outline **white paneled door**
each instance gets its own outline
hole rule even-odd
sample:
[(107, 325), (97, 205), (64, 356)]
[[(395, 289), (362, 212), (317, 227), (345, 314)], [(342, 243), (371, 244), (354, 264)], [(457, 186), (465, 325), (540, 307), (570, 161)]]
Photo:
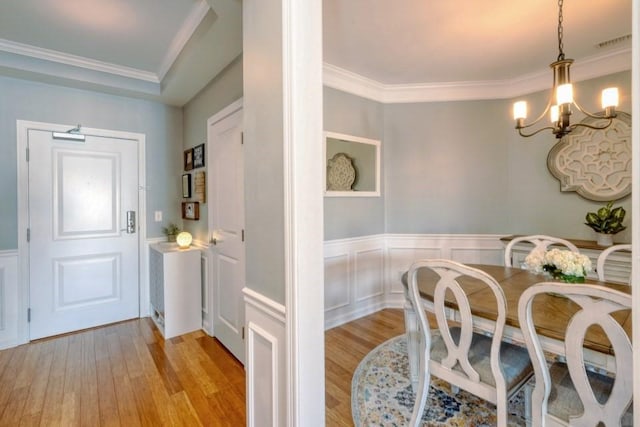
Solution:
[(242, 143), (242, 109), (224, 118), (209, 125), (208, 136), (210, 205), (209, 210), (209, 226), (212, 231), (211, 247), (213, 254), (212, 278), (214, 317), (214, 336), (243, 363), (245, 354), (244, 337), (244, 327), (245, 315), (242, 289), (245, 283), (244, 211), (244, 163)]
[(85, 143), (54, 139), (50, 131), (30, 129), (28, 133), (29, 213), (29, 258), (30, 340), (123, 320), (139, 317), (138, 234), (137, 214), (138, 210), (138, 147), (134, 140), (87, 135)]

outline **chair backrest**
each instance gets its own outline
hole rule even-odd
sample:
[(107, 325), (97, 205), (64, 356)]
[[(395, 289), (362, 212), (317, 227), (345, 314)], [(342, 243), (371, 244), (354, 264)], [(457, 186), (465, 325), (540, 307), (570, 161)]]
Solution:
[[(420, 329), (424, 343), (424, 350), (428, 356), (431, 348), (432, 338), (430, 327), (421, 298), (417, 278), (419, 269), (430, 269), (434, 274), (433, 308), (426, 305), (427, 310), (431, 309), (435, 315), (439, 332), (447, 350), (447, 355), (439, 364), (446, 369), (438, 371), (451, 372), (451, 376), (436, 375), (446, 381), (478, 394), (472, 387), (479, 387), (480, 375), (471, 365), (469, 358), (469, 350), (471, 346), (474, 328), (470, 305), (464, 290), (468, 285), (477, 286), (482, 283), (493, 292), (497, 306), (497, 317), (491, 341), (491, 371), (495, 380), (495, 385), (490, 386), (504, 393), (506, 386), (505, 377), (500, 358), (500, 349), (506, 317), (506, 300), (502, 289), (493, 277), (482, 271), (451, 260), (435, 259), (414, 261), (408, 273), (408, 281), (409, 299), (417, 315)], [(460, 327), (454, 337), (448, 323), (445, 297), (448, 289), (452, 292), (460, 315)], [(424, 368), (427, 377), (431, 374), (428, 362)], [(459, 363), (462, 372), (452, 370)], [(431, 364), (438, 362), (431, 359)]]
[[(571, 418), (571, 425), (584, 425), (594, 426), (601, 422), (607, 425), (620, 425), (620, 420), (625, 413), (632, 400), (633, 375), (632, 370), (633, 359), (631, 342), (623, 328), (612, 316), (613, 312), (631, 309), (631, 295), (626, 293), (602, 286), (590, 284), (571, 284), (552, 282), (541, 282), (525, 290), (520, 299), (518, 309), (519, 321), (534, 369), (535, 383), (531, 404), (532, 414), (532, 426), (544, 426), (552, 386), (550, 372), (532, 319), (532, 307), (534, 298), (541, 293), (552, 293), (567, 297), (580, 307), (569, 321), (564, 340), (567, 365), (570, 377), (584, 408), (584, 413)], [(586, 332), (592, 324), (600, 326), (610, 341), (615, 355), (615, 380), (607, 401), (600, 403), (593, 390), (587, 375), (587, 368), (584, 363), (583, 344)]]
[(631, 251), (633, 245), (629, 244), (617, 244), (609, 247), (601, 252), (597, 260), (596, 269), (599, 281), (605, 281), (606, 278), (605, 273), (605, 265), (606, 261), (610, 254), (617, 251), (626, 250)]
[(545, 250), (550, 246), (556, 245), (557, 246), (564, 246), (571, 251), (578, 253), (579, 249), (574, 244), (567, 240), (545, 235), (530, 235), (526, 236), (514, 237), (506, 246), (504, 256), (504, 265), (507, 267), (512, 267), (512, 250), (515, 245), (521, 242), (529, 242), (534, 245), (531, 251), (540, 249)]

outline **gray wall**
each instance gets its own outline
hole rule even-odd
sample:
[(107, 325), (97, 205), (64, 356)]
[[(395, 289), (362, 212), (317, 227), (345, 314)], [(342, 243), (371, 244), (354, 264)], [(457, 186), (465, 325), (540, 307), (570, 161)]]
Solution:
[(282, 26), (282, 5), (280, 1), (255, 0), (243, 3), (243, 72), (244, 76), (243, 103), (245, 166), (245, 186), (246, 266), (246, 282), (248, 287), (281, 304), (285, 303), (284, 204), (283, 111)]
[(409, 104), (390, 104), (385, 106), (385, 136), (382, 142), (385, 146), (386, 232), (394, 233), (505, 233), (505, 224), (508, 217), (506, 208), (508, 143), (507, 133), (512, 130), (506, 125), (504, 101), (474, 101), (470, 102), (448, 102)]
[[(207, 120), (228, 105), (242, 97), (242, 81), (243, 77), (242, 68), (242, 57), (239, 56), (219, 74), (200, 92), (184, 106), (183, 112), (184, 128), (183, 132), (184, 150), (207, 142)], [(182, 227), (191, 233), (196, 240), (208, 241), (208, 203), (200, 203), (200, 219), (196, 221), (185, 220)], [(194, 184), (194, 175), (196, 171), (203, 170), (207, 171), (207, 166), (205, 162), (205, 168), (181, 173), (191, 173), (192, 188)]]
[[(325, 88), (325, 130), (382, 140), (382, 198), (325, 198), (325, 240), (384, 233), (413, 233), (526, 234), (541, 233), (576, 239), (595, 240), (594, 232), (583, 224), (586, 212), (597, 210), (603, 203), (586, 200), (574, 192), (560, 192), (559, 182), (546, 168), (547, 153), (558, 140), (548, 131), (531, 138), (522, 138), (515, 131), (511, 112), (512, 100), (468, 101), (401, 104), (382, 104), (330, 89)], [(631, 87), (631, 72), (623, 72), (575, 84), (576, 97), (583, 107), (592, 112), (599, 111), (600, 90), (609, 86), (618, 86), (621, 94), (620, 110), (630, 113)], [(531, 116), (539, 114), (547, 103), (547, 91), (517, 98), (528, 100)], [(631, 197), (615, 202), (627, 210), (626, 230), (616, 235), (614, 241), (629, 242), (631, 225)], [(571, 121), (581, 121), (582, 115), (575, 111)]]
[[(381, 172), (382, 178), (386, 169), (385, 161), (386, 145), (384, 135), (385, 116), (382, 104), (333, 89), (324, 87), (324, 130), (372, 139), (381, 140)], [(384, 208), (386, 193), (384, 180), (381, 178), (381, 197), (324, 197), (324, 232), (325, 240), (362, 236), (384, 233)]]
[(146, 135), (146, 178), (148, 187), (146, 199), (147, 216), (146, 221), (148, 237), (161, 236), (162, 223), (154, 222), (154, 211), (163, 210), (165, 221), (180, 222), (180, 211), (175, 202), (180, 196), (179, 179), (182, 161), (182, 109), (167, 106), (151, 101), (128, 98), (4, 77), (0, 77), (0, 147), (2, 154), (0, 158), (0, 193), (2, 200), (0, 207), (0, 250), (17, 249), (17, 195), (16, 120), (23, 120), (74, 125), (79, 123), (86, 127), (98, 128), (142, 133)]

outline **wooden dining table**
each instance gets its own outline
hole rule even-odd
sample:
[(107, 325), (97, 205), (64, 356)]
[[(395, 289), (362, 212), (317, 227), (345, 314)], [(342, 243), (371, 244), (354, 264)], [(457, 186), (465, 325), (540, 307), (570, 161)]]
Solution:
[[(532, 307), (533, 320), (544, 350), (561, 356), (565, 356), (564, 343), (565, 331), (571, 318), (580, 307), (568, 298), (556, 295), (540, 294), (534, 301)], [(525, 345), (518, 318), (518, 302), (525, 289), (539, 282), (554, 281), (544, 274), (536, 274), (523, 269), (492, 265), (466, 264), (490, 274), (501, 287), (506, 298), (507, 309), (504, 335), (505, 339)], [(497, 316), (496, 298), (486, 284), (469, 277), (460, 277), (459, 281), (468, 298), (475, 325), (478, 329), (490, 332), (494, 329)], [(585, 337), (584, 345), (585, 362), (594, 367), (610, 371), (614, 371), (615, 361), (611, 344), (601, 328), (590, 328)], [(418, 336), (416, 315), (408, 299), (407, 272), (401, 277), (405, 290), (405, 326), (407, 333), (409, 358), (412, 381), (417, 378), (417, 362), (412, 355), (417, 355)], [(423, 268), (417, 271), (418, 285), (424, 305), (433, 304), (433, 291), (439, 276), (429, 269)], [(614, 317), (630, 337), (632, 320), (631, 309), (613, 313)], [(451, 293), (447, 292), (445, 299), (450, 321), (459, 321), (456, 302)], [(630, 285), (586, 279), (585, 283), (596, 284), (628, 293), (632, 293)]]

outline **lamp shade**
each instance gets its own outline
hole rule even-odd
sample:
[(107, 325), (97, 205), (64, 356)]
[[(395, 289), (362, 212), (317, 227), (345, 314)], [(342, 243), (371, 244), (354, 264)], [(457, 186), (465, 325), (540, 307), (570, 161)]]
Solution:
[(188, 248), (192, 242), (192, 236), (189, 232), (183, 231), (176, 236), (176, 241), (179, 247), (182, 249)]

